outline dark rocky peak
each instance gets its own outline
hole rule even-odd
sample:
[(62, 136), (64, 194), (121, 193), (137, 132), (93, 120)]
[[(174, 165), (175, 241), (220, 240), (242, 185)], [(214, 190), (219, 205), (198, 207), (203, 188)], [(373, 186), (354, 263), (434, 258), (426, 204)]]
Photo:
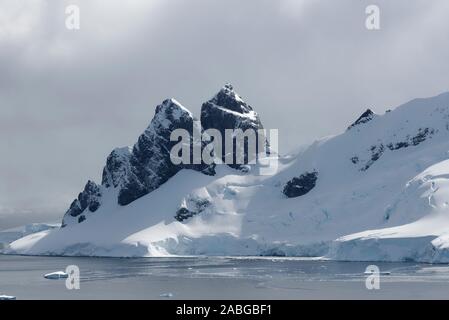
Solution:
[(167, 153), (167, 148), (164, 148), (164, 144), (168, 147), (170, 143), (170, 135), (172, 131), (178, 128), (184, 128), (190, 132), (193, 126), (193, 118), (191, 113), (178, 102), (174, 99), (167, 99), (155, 108), (155, 114), (150, 124), (144, 132), (138, 139), (138, 142), (132, 147), (117, 148), (113, 150), (107, 159), (105, 167), (103, 171), (102, 184), (106, 187), (123, 187), (129, 182), (128, 178), (135, 179), (132, 173), (133, 168), (148, 164), (162, 157), (159, 151)]
[(177, 165), (172, 162), (170, 158), (170, 150), (179, 142), (170, 140), (170, 136), (173, 130), (180, 129), (184, 129), (189, 132), (191, 138), (190, 143), (192, 151), (194, 144), (201, 144), (202, 142), (193, 140), (193, 131), (197, 130), (201, 131), (201, 127), (194, 119), (192, 113), (182, 106), (180, 103), (173, 99), (168, 99), (156, 107), (155, 115), (150, 124), (143, 134), (139, 137), (137, 142), (134, 146), (129, 157), (129, 162), (125, 159), (120, 166), (114, 166), (111, 168), (105, 168), (107, 172), (114, 171), (114, 168), (118, 168), (118, 175), (121, 175), (119, 185), (121, 186), (118, 196), (118, 203), (121, 205), (126, 205), (139, 198), (149, 193), (157, 188), (182, 169), (191, 169), (204, 172), (206, 174), (214, 174), (214, 170), (210, 166), (203, 164), (183, 164)]
[(170, 140), (171, 132), (176, 129), (186, 129), (190, 134), (191, 156), (193, 148), (199, 144), (202, 149), (207, 144), (193, 139), (193, 131), (198, 130), (200, 135), (202, 129), (200, 123), (193, 118), (193, 114), (174, 99), (167, 99), (156, 107), (154, 116), (150, 124), (140, 136), (134, 146), (114, 149), (108, 157), (103, 172), (102, 181), (103, 189), (90, 180), (86, 185), (85, 189), (71, 205), (64, 218), (63, 225), (69, 220), (68, 216), (78, 217), (78, 223), (88, 219), (86, 209), (92, 212), (96, 211), (101, 205), (102, 190), (106, 190), (112, 188), (117, 189), (117, 202), (121, 205), (126, 205), (155, 190), (182, 169), (190, 169), (202, 172), (209, 175), (215, 174), (214, 165), (198, 164), (174, 164), (170, 157), (171, 148), (179, 142)]
[[(258, 115), (251, 106), (246, 103), (234, 90), (231, 84), (226, 84), (213, 98), (203, 104), (201, 110), (201, 124), (204, 129), (217, 129), (225, 138), (225, 129), (240, 129), (244, 131), (251, 129), (255, 130), (256, 134), (258, 129), (263, 129), (263, 126)], [(249, 155), (245, 151), (245, 163), (249, 162), (246, 160), (253, 158), (254, 155)], [(236, 148), (242, 148), (247, 149), (247, 146), (236, 146), (234, 143), (234, 157)], [(225, 144), (223, 140), (223, 150), (222, 154), (224, 159), (225, 152), (224, 147)], [(242, 165), (229, 165), (234, 168), (240, 168)]]
[(130, 167), (129, 163), (131, 156), (132, 152), (132, 148), (128, 147), (114, 149), (107, 158), (106, 165), (103, 170), (102, 180), (102, 184), (107, 188), (111, 187), (115, 188), (119, 187), (120, 183), (123, 182), (122, 177), (126, 176)]
[(243, 114), (247, 114), (254, 110), (249, 105), (245, 103), (241, 97), (235, 92), (231, 84), (226, 84), (212, 99), (207, 102), (211, 104), (231, 111)]
[[(231, 84), (226, 84), (213, 98), (203, 104), (201, 110), (201, 125), (206, 129), (212, 128), (219, 129), (230, 129), (263, 128), (258, 115), (251, 106), (246, 103), (234, 90)], [(220, 123), (221, 119), (225, 121), (224, 123)]]
[(65, 218), (66, 216), (77, 217), (83, 213), (86, 209), (91, 212), (95, 212), (99, 208), (101, 204), (101, 198), (102, 196), (101, 187), (94, 182), (89, 180), (86, 184), (83, 191), (79, 194), (77, 199), (74, 200), (67, 211), (65, 215), (62, 223), (62, 227), (66, 226), (67, 223)]
[(376, 116), (374, 112), (370, 109), (367, 109), (357, 120), (348, 127), (348, 130), (358, 125), (366, 123), (370, 121)]
[(174, 99), (166, 99), (162, 103), (156, 107), (155, 114), (149, 126), (145, 132), (145, 134), (151, 134), (155, 133), (159, 134), (163, 134), (169, 132), (170, 134), (172, 130), (178, 128), (184, 128), (189, 129), (194, 119), (192, 113), (184, 107), (177, 101)]

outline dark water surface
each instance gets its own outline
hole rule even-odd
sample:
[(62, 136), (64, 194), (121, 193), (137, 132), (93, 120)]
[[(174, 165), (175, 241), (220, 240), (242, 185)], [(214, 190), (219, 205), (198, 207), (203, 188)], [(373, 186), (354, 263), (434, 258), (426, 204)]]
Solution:
[[(191, 257), (185, 258), (135, 258), (131, 259), (66, 257), (33, 257), (0, 255), (0, 294), (12, 295), (20, 299), (431, 299), (449, 299), (449, 265), (431, 265), (412, 263), (375, 263), (381, 269), (380, 290), (367, 290), (365, 284), (365, 269), (371, 263), (320, 261), (308, 259), (272, 258)], [(50, 280), (43, 278), (44, 274), (65, 269), (69, 265), (77, 265), (80, 270), (80, 290), (68, 290), (65, 285), (65, 280)]]

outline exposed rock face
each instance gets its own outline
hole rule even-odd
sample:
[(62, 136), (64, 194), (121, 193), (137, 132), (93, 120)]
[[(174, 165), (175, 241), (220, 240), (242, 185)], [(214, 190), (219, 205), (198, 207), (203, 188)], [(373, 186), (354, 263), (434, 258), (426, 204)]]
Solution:
[(402, 141), (394, 143), (390, 143), (386, 146), (392, 151), (411, 146), (416, 146), (425, 141), (430, 137), (435, 134), (436, 130), (432, 128), (419, 128), (417, 133), (414, 136), (410, 137), (410, 136), (404, 141)]
[(151, 123), (144, 133), (139, 137), (138, 141), (131, 150), (126, 148), (118, 149), (114, 150), (108, 158), (107, 162), (103, 175), (103, 184), (108, 187), (120, 188), (118, 196), (118, 203), (121, 205), (126, 205), (154, 190), (164, 183), (182, 169), (191, 169), (203, 172), (207, 174), (214, 174), (213, 168), (204, 164), (178, 165), (174, 164), (170, 158), (170, 151), (177, 141), (170, 141), (170, 136), (173, 130), (178, 129), (184, 129), (190, 133), (191, 141), (190, 140), (192, 150), (195, 144), (200, 144), (199, 148), (202, 148), (201, 141), (193, 141), (193, 130), (197, 130), (201, 134), (201, 129), (195, 121), (191, 113), (175, 100), (171, 99), (164, 101), (161, 105), (157, 106), (155, 115)]
[(103, 170), (102, 183), (106, 188), (112, 187), (116, 188), (118, 187), (122, 187), (122, 185), (126, 181), (122, 178), (125, 177), (129, 174), (130, 164), (130, 160), (132, 152), (132, 148), (129, 147), (119, 148), (114, 149), (108, 157), (106, 163), (106, 165)]
[(170, 141), (170, 135), (174, 129), (185, 129), (190, 135), (191, 163), (193, 163), (193, 148), (197, 146), (201, 150), (207, 144), (194, 139), (194, 130), (201, 134), (201, 127), (189, 111), (173, 99), (168, 99), (156, 107), (155, 116), (146, 130), (138, 139), (137, 143), (132, 147), (114, 149), (108, 157), (103, 171), (102, 182), (102, 187), (98, 186), (93, 182), (89, 181), (85, 189), (71, 205), (65, 216), (79, 217), (76, 221), (81, 222), (87, 219), (86, 215), (79, 216), (87, 209), (91, 212), (95, 212), (101, 204), (101, 188), (108, 189), (113, 188), (118, 190), (118, 204), (126, 205), (156, 189), (182, 169), (193, 169), (209, 175), (215, 174), (214, 165), (199, 164), (174, 164), (170, 158), (170, 151), (179, 141)]
[(283, 190), (283, 192), (288, 198), (292, 198), (301, 196), (306, 194), (312, 190), (315, 187), (318, 176), (317, 170), (312, 172), (307, 172), (303, 174), (302, 173), (299, 177), (295, 177), (291, 180), (287, 182)]
[[(217, 129), (221, 134), (224, 140), (226, 129), (240, 129), (243, 131), (250, 129), (254, 130), (257, 138), (257, 129), (264, 129), (257, 113), (253, 110), (251, 106), (244, 102), (240, 96), (234, 91), (232, 85), (227, 84), (210, 100), (202, 105), (201, 114), (201, 124), (204, 129)], [(240, 168), (242, 164), (237, 164), (236, 153), (236, 149), (242, 149), (244, 153), (244, 165), (255, 159), (256, 154), (249, 154), (246, 140), (243, 146), (234, 139), (233, 160), (229, 167)], [(222, 160), (225, 161), (225, 144), (223, 140), (222, 147)]]
[[(400, 149), (407, 148), (412, 146), (416, 146), (422, 143), (433, 136), (436, 132), (436, 130), (432, 128), (419, 128), (417, 133), (413, 135), (409, 135), (403, 140), (394, 142), (382, 143), (375, 145), (371, 146), (369, 150), (371, 154), (368, 160), (364, 162), (364, 166), (359, 171), (365, 171), (369, 169), (374, 163), (380, 159), (383, 154), (387, 151), (395, 151)], [(351, 158), (352, 163), (357, 164), (360, 160), (358, 156), (355, 156)]]
[(175, 217), (175, 219), (181, 222), (190, 218), (206, 210), (211, 204), (211, 203), (208, 199), (194, 198), (190, 198), (185, 201), (177, 211)]
[[(89, 218), (89, 212), (94, 212), (100, 207), (103, 194), (115, 189), (118, 204), (124, 206), (155, 190), (181, 170), (186, 169), (196, 170), (208, 175), (215, 175), (215, 164), (209, 165), (201, 161), (194, 163), (193, 149), (202, 151), (209, 142), (201, 142), (201, 135), (205, 129), (217, 129), (225, 138), (225, 129), (240, 129), (244, 131), (251, 129), (255, 130), (256, 144), (258, 139), (257, 130), (263, 128), (258, 115), (250, 106), (243, 101), (233, 89), (231, 85), (226, 85), (210, 100), (203, 104), (201, 114), (201, 124), (194, 118), (191, 112), (174, 99), (168, 99), (156, 107), (155, 115), (150, 124), (134, 146), (114, 149), (107, 158), (102, 177), (102, 185), (98, 186), (93, 182), (89, 181), (84, 190), (72, 203), (63, 220), (63, 226), (73, 221), (80, 223)], [(170, 134), (177, 129), (185, 129), (190, 135), (190, 164), (174, 164), (170, 156), (171, 149), (180, 141), (170, 141)], [(246, 164), (255, 159), (256, 154), (249, 154), (246, 139), (240, 144), (234, 139), (234, 147), (232, 151), (233, 163), (237, 163), (236, 154), (237, 148), (244, 150), (244, 164), (236, 164), (230, 166), (242, 170), (247, 168)], [(200, 207), (192, 208), (180, 208), (176, 218), (181, 221), (202, 211)], [(225, 154), (225, 144), (223, 140), (223, 161)]]
[(67, 224), (66, 220), (66, 216), (77, 217), (87, 210), (90, 212), (94, 212), (100, 207), (102, 194), (101, 189), (96, 183), (89, 180), (86, 185), (84, 189), (78, 196), (78, 198), (73, 201), (65, 215), (62, 224), (63, 228)]
[(357, 119), (357, 120), (348, 127), (348, 131), (349, 130), (354, 127), (368, 122), (375, 118), (375, 114), (372, 110), (368, 109)]

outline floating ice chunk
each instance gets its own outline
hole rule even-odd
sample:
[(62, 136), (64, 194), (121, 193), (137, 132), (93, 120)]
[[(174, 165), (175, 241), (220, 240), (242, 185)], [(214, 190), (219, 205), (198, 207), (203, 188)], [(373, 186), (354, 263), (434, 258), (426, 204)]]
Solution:
[[(389, 271), (383, 271), (379, 272), (379, 275), (391, 275), (391, 272)], [(366, 275), (370, 275), (374, 273), (367, 271), (366, 271), (363, 273)]]
[(16, 297), (15, 296), (1, 295), (0, 296), (0, 300), (16, 300)]
[(161, 297), (167, 298), (171, 298), (175, 295), (172, 293), (164, 293), (159, 296)]
[(62, 271), (59, 271), (50, 273), (44, 275), (44, 278), (49, 279), (63, 279), (68, 278), (68, 274)]

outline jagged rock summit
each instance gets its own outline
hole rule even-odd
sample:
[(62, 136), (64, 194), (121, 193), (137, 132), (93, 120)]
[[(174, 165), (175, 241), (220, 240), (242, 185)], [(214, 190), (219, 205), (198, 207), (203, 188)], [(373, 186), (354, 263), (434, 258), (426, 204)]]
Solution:
[(191, 112), (174, 99), (167, 99), (157, 106), (151, 123), (133, 146), (114, 149), (107, 158), (103, 171), (101, 186), (89, 180), (84, 189), (73, 202), (63, 218), (62, 227), (73, 221), (82, 222), (87, 218), (89, 213), (96, 212), (101, 205), (103, 194), (114, 191), (117, 195), (117, 203), (122, 206), (127, 205), (158, 188), (181, 170), (188, 169), (199, 171), (207, 175), (215, 175), (214, 165), (200, 164), (175, 164), (170, 160), (170, 151), (177, 141), (170, 141), (170, 134), (176, 129), (186, 129), (190, 134), (190, 144), (191, 150), (195, 147), (204, 148), (207, 143), (194, 140), (194, 131), (200, 134), (206, 129), (214, 128), (224, 133), (224, 129), (258, 129), (263, 127), (257, 114), (234, 90), (231, 84), (226, 84), (212, 99), (202, 105), (200, 124)]
[[(258, 114), (254, 111), (252, 107), (245, 102), (234, 90), (232, 84), (226, 84), (213, 98), (203, 104), (201, 110), (201, 123), (204, 129), (217, 129), (224, 138), (226, 129), (238, 129), (245, 131), (252, 128), (256, 133), (258, 129), (264, 129)], [(234, 168), (240, 168), (240, 166), (235, 159), (236, 150), (239, 146), (234, 140), (234, 148), (233, 152), (234, 156), (232, 163), (230, 166)], [(246, 149), (244, 157), (244, 162), (246, 163), (251, 161), (256, 156), (253, 154), (249, 155)], [(223, 144), (222, 159), (224, 162), (226, 156), (225, 147)], [(247, 144), (240, 146), (247, 149)], [(255, 137), (257, 142), (259, 137)]]
[(374, 119), (376, 115), (371, 109), (367, 109), (357, 120), (348, 127), (348, 131), (349, 130), (354, 127), (368, 122)]
[(177, 165), (173, 164), (170, 158), (170, 150), (178, 142), (174, 141), (170, 141), (170, 135), (173, 130), (178, 129), (183, 129), (187, 130), (192, 138), (190, 142), (192, 149), (194, 144), (202, 142), (193, 140), (193, 130), (201, 131), (191, 112), (174, 99), (167, 99), (162, 104), (157, 106), (154, 117), (150, 124), (143, 134), (139, 137), (137, 143), (131, 148), (125, 148), (115, 149), (108, 158), (103, 172), (102, 185), (107, 188), (119, 188), (118, 203), (121, 205), (126, 205), (156, 189), (179, 171), (183, 169), (191, 169), (203, 172), (209, 174), (213, 174), (213, 169), (205, 165)]

